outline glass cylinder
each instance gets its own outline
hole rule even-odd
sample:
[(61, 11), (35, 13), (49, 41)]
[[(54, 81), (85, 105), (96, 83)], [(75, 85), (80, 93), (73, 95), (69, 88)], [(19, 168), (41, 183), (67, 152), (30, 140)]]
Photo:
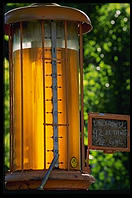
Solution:
[[(42, 38), (42, 28), (41, 21), (22, 22), (22, 33), (20, 30), (20, 23), (13, 24), (13, 160), (13, 169), (16, 170), (26, 169), (48, 169), (53, 159), (54, 153), (54, 133), (52, 123), (53, 125), (53, 89), (52, 85), (53, 81), (52, 60), (53, 62), (52, 51), (51, 25), (52, 21), (44, 20), (44, 38)], [(57, 111), (58, 119), (58, 148), (59, 154), (58, 163), (60, 169), (75, 169), (80, 170), (80, 126), (79, 103), (79, 81), (78, 77), (79, 57), (79, 50), (77, 24), (76, 22), (67, 22), (67, 41), (65, 38), (64, 21), (54, 21), (56, 25), (55, 39), (56, 51), (57, 79), (57, 103), (58, 113)], [(75, 159), (76, 162), (73, 166), (70, 160)], [(44, 39), (44, 50), (43, 52), (42, 39)], [(43, 57), (44, 59), (44, 63), (45, 73), (43, 70)]]

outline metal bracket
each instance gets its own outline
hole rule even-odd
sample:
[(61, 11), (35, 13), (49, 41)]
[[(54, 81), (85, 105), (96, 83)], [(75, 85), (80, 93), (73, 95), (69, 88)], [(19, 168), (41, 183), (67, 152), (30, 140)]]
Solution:
[(57, 160), (58, 160), (58, 155), (59, 157), (58, 152), (54, 157), (51, 163), (49, 168), (43, 178), (42, 181), (41, 185), (36, 189), (41, 190), (45, 190), (43, 189), (44, 187), (44, 186), (46, 183), (52, 170), (55, 165)]

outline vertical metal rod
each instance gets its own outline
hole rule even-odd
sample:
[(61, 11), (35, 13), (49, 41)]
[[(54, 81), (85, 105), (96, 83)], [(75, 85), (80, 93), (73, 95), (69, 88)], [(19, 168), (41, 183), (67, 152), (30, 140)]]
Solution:
[(21, 71), (21, 156), (22, 154), (21, 159), (21, 167), (23, 171), (24, 165), (23, 166), (24, 159), (24, 144), (23, 146), (24, 142), (24, 138), (23, 123), (23, 56), (22, 45), (23, 35), (22, 35), (23, 33), (22, 22), (20, 22), (20, 57)]
[[(89, 172), (90, 173), (89, 158), (89, 156), (90, 150), (88, 146), (87, 147), (87, 153), (86, 157), (87, 161), (87, 169)], [(89, 132), (89, 124), (87, 122), (87, 128)], [(88, 115), (88, 120), (89, 120), (89, 113)], [(88, 143), (88, 145), (89, 145), (89, 144)], [(89, 121), (88, 121), (88, 122), (89, 122)]]
[(84, 157), (85, 159), (84, 154), (84, 111), (83, 96), (83, 45), (82, 30), (82, 24), (80, 21), (80, 79), (81, 95), (81, 144), (82, 154), (81, 158), (82, 170), (84, 169)]
[(46, 169), (46, 133), (45, 118), (46, 114), (45, 113), (45, 61), (44, 57), (45, 59), (44, 48), (44, 36), (45, 38), (44, 29), (44, 21), (41, 21), (41, 28), (42, 42), (42, 57), (43, 71), (43, 102), (44, 108), (43, 106), (44, 112), (43, 116), (44, 114), (44, 169)]
[(87, 161), (87, 169), (89, 172), (90, 173), (89, 158), (89, 147), (87, 147), (87, 153), (86, 157)]
[[(53, 128), (54, 144), (54, 157), (58, 152), (58, 125), (57, 127), (58, 121), (58, 106), (57, 97), (58, 99), (57, 92), (57, 69), (56, 52), (56, 23), (53, 21), (51, 21), (51, 44), (52, 50), (51, 48), (52, 56), (52, 74), (55, 74), (53, 75), (52, 76), (52, 85), (53, 101), (53, 124), (54, 124)], [(58, 159), (55, 165), (55, 167), (58, 167)]]
[(13, 65), (12, 52), (13, 48), (12, 50), (12, 41), (13, 43), (12, 35), (13, 37), (12, 32), (12, 24), (10, 24), (9, 33), (9, 77), (10, 93), (10, 170), (12, 173), (13, 169)]
[(65, 91), (66, 95), (66, 117), (67, 131), (67, 168), (69, 171), (69, 134), (68, 119), (68, 95), (67, 80), (68, 79), (67, 72), (67, 66), (68, 62), (66, 61), (68, 61), (67, 48), (67, 21), (64, 21), (64, 29), (65, 43), (65, 87), (66, 85), (65, 89), (66, 93)]

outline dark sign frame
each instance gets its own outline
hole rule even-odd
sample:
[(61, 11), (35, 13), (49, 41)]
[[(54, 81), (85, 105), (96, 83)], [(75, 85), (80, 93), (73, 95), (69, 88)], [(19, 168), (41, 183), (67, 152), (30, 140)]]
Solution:
[[(92, 150), (102, 150), (107, 153), (111, 153), (119, 151), (124, 152), (129, 152), (130, 150), (130, 116), (128, 115), (111, 114), (97, 113), (90, 113), (92, 112), (88, 113), (88, 148)], [(92, 120), (95, 119), (109, 120), (126, 121), (127, 123), (127, 145), (124, 149), (124, 147), (118, 147), (106, 146), (102, 146), (94, 145), (92, 142), (93, 127), (93, 123)]]

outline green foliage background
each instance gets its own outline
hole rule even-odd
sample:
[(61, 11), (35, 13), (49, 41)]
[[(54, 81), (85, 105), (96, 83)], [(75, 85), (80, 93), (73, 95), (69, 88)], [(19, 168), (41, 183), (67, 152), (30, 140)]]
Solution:
[[(86, 146), (88, 143), (88, 135), (87, 128), (88, 112), (99, 112), (121, 114), (130, 114), (130, 4), (126, 3), (63, 3), (59, 4), (77, 8), (85, 12), (90, 18), (94, 29), (89, 33), (84, 35), (84, 85), (84, 111), (85, 128), (84, 130), (85, 134), (84, 141)], [(130, 187), (130, 154), (118, 152), (113, 154), (104, 154), (103, 152), (95, 151), (90, 151), (90, 158), (91, 174), (96, 178), (96, 182), (90, 186), (90, 190), (128, 190)], [(4, 68), (5, 96), (4, 98), (5, 110), (5, 170), (9, 169), (9, 74), (8, 51), (7, 44), (8, 36), (4, 35), (4, 50), (5, 54), (4, 63)], [(29, 3), (7, 3), (5, 7), (5, 12), (13, 8), (21, 6), (29, 5)]]

